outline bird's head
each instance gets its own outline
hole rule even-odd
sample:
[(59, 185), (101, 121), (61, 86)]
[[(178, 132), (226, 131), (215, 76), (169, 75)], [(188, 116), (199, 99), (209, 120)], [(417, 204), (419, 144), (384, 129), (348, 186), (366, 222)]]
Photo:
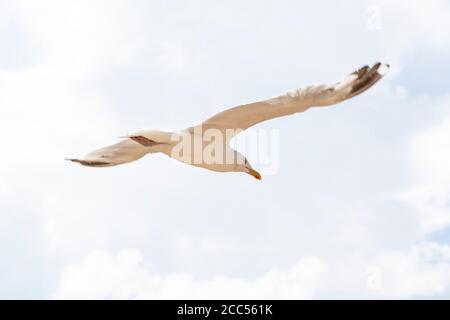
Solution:
[(238, 153), (236, 169), (236, 171), (246, 173), (252, 176), (256, 179), (258, 180), (262, 180), (262, 178), (261, 174), (254, 169), (253, 168), (250, 164), (248, 160), (242, 155)]

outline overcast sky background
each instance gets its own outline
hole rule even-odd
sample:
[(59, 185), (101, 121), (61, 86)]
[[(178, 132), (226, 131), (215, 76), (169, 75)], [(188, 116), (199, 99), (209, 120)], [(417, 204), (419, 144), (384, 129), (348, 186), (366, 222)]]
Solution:
[[(0, 298), (448, 298), (450, 289), (450, 37), (450, 3), (445, 0), (415, 1), (187, 1), (0, 0), (0, 253)], [(118, 136), (140, 128), (184, 128), (224, 108), (272, 96), (311, 83), (338, 80), (356, 68), (380, 60), (393, 66), (388, 76), (369, 92), (334, 108), (323, 108), (261, 124), (259, 128), (280, 130), (279, 173), (265, 176), (261, 183), (244, 174), (220, 174), (179, 164), (160, 155), (151, 155), (131, 165), (95, 170), (63, 161), (67, 156), (80, 156), (93, 149), (114, 142)]]

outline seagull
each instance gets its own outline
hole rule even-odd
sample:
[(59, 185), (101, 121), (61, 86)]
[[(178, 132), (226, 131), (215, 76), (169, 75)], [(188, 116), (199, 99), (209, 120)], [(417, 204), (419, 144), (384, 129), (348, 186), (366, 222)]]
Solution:
[[(245, 156), (230, 147), (229, 143), (232, 138), (241, 132), (264, 121), (303, 112), (312, 107), (320, 107), (334, 105), (358, 95), (370, 88), (384, 76), (390, 68), (389, 64), (376, 63), (371, 67), (365, 66), (353, 72), (340, 81), (331, 83), (313, 85), (293, 90), (279, 96), (265, 100), (238, 106), (225, 110), (209, 118), (200, 124), (181, 130), (171, 132), (158, 130), (140, 130), (134, 133), (121, 137), (121, 141), (113, 145), (91, 152), (82, 159), (65, 159), (85, 166), (92, 167), (111, 167), (135, 161), (148, 154), (161, 153), (187, 164), (218, 172), (241, 172), (249, 174), (258, 180), (262, 180), (261, 174), (252, 167)], [(210, 157), (205, 157), (205, 151), (210, 147), (214, 142), (214, 152), (210, 152)]]

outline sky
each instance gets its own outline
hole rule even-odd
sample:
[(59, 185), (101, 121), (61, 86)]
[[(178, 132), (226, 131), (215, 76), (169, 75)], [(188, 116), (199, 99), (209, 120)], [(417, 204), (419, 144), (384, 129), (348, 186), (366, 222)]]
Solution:
[[(332, 299), (336, 298), (381, 299), (448, 298), (450, 294), (450, 78), (450, 4), (447, 0), (299, 1), (210, 1), (40, 0), (0, 0), (0, 143), (0, 298), (43, 299), (162, 299), (169, 298)], [(63, 161), (116, 141), (117, 137), (141, 128), (185, 128), (223, 109), (280, 94), (292, 88), (337, 80), (359, 67), (379, 61), (391, 63), (391, 72), (375, 87), (361, 96), (331, 108), (319, 108), (297, 115), (259, 124), (258, 129), (279, 131), (278, 170), (258, 181), (244, 174), (221, 174), (180, 164), (161, 155), (152, 155), (132, 164), (105, 169), (87, 168)]]

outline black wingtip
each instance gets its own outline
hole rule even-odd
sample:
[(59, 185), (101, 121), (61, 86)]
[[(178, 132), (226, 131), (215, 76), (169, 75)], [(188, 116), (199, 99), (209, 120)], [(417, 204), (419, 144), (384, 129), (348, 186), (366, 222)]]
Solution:
[(382, 73), (380, 69), (382, 66), (386, 66), (389, 70), (389, 64), (384, 65), (380, 62), (377, 62), (367, 71), (361, 76), (358, 72), (358, 78), (355, 82), (355, 85), (351, 89), (350, 96), (354, 96), (359, 94), (363, 92), (371, 87), (381, 79), (385, 73), (385, 69)]
[(369, 67), (370, 66), (366, 65), (362, 67), (357, 70), (356, 70), (351, 74), (353, 75), (357, 75), (359, 79), (360, 78), (365, 75), (369, 69)]
[(380, 62), (378, 62), (374, 64), (372, 68), (373, 69), (377, 69), (383, 64)]

